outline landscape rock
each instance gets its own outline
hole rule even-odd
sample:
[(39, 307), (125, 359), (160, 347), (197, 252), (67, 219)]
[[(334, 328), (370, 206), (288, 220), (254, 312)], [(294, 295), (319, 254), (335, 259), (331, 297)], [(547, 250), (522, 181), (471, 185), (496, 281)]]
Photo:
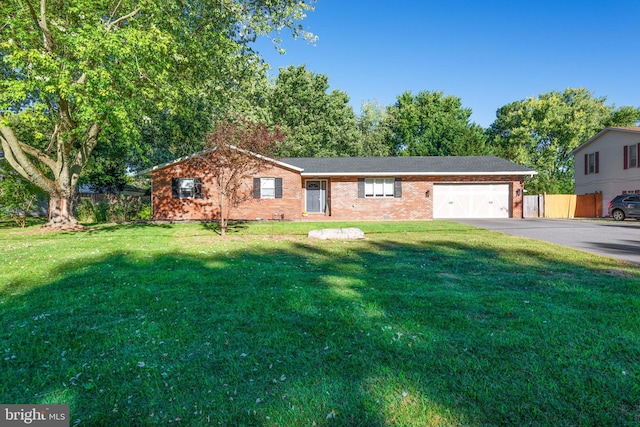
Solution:
[(363, 231), (357, 228), (334, 228), (332, 229), (328, 229), (312, 230), (308, 233), (308, 237), (311, 238), (324, 240), (331, 239), (341, 239), (345, 240), (354, 239), (364, 239), (365, 237)]

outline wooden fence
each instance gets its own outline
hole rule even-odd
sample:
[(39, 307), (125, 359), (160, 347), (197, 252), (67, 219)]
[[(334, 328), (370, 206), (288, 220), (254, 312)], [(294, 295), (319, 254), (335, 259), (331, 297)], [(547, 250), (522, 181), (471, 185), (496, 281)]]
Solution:
[(598, 218), (602, 216), (602, 193), (596, 193), (594, 194), (575, 195), (561, 194), (548, 194), (528, 196), (524, 196), (524, 218), (530, 218), (540, 217), (549, 218), (563, 219), (572, 218)]

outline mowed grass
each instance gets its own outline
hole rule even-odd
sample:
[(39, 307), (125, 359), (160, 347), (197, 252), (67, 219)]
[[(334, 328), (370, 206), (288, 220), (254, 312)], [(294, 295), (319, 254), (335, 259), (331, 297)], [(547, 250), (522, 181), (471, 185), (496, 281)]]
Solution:
[[(71, 405), (71, 425), (102, 426), (168, 425), (280, 426), (627, 425), (640, 424), (640, 267), (536, 241), (522, 239), (444, 221), (340, 224), (288, 223), (241, 224), (223, 239), (207, 224), (149, 225), (139, 224), (98, 226), (90, 232), (47, 234), (0, 227), (0, 403), (62, 403)], [(315, 241), (305, 238), (310, 228), (358, 226), (368, 235), (364, 241)]]

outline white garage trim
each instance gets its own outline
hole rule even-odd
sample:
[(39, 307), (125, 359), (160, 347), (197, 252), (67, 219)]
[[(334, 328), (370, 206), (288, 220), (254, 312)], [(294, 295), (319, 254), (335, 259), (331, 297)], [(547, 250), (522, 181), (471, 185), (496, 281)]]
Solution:
[(434, 184), (433, 193), (433, 218), (439, 219), (452, 218), (509, 218), (511, 213), (510, 204), (510, 184)]

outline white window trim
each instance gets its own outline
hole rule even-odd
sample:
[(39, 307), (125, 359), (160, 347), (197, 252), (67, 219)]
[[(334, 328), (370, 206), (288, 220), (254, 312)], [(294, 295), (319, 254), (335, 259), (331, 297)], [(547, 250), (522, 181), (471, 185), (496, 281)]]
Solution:
[(180, 198), (195, 198), (195, 178), (179, 178), (179, 194)]
[(276, 194), (276, 178), (272, 177), (266, 178), (260, 178), (260, 197), (266, 199), (274, 199)]
[(364, 192), (365, 198), (391, 198), (395, 197), (395, 178), (364, 178), (365, 194)]

